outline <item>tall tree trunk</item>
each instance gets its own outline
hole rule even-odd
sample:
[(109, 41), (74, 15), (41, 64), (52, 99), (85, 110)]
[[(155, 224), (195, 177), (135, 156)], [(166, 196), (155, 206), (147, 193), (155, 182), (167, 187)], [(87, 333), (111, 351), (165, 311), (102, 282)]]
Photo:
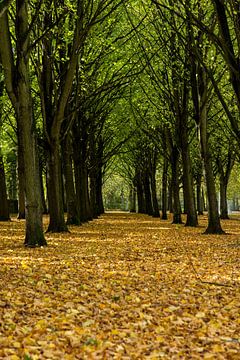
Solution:
[(76, 191), (77, 205), (79, 213), (79, 220), (83, 223), (92, 220), (91, 210), (90, 207), (90, 203), (88, 187), (88, 172), (86, 166), (83, 162), (79, 162), (79, 161), (74, 155), (74, 169), (75, 181)]
[(129, 211), (133, 213), (137, 212), (136, 211), (136, 190), (133, 184), (131, 187), (130, 185), (129, 196)]
[[(6, 221), (10, 220), (9, 207), (8, 201), (6, 184), (5, 171), (3, 159), (3, 157), (1, 153), (1, 146), (0, 148), (0, 221)], [(0, 81), (0, 130), (2, 127), (2, 98), (4, 89), (4, 85), (3, 78), (1, 78)], [(2, 66), (0, 61), (0, 76), (3, 71)]]
[(149, 175), (148, 168), (146, 172), (146, 169), (143, 176), (143, 185), (145, 197), (146, 211), (147, 214), (152, 216), (153, 215), (153, 211), (152, 200), (150, 186)]
[(172, 180), (173, 200), (173, 224), (182, 224), (181, 212), (181, 208), (179, 194), (179, 152), (177, 148), (173, 146), (171, 158), (172, 174)]
[(96, 195), (97, 211), (97, 215), (100, 215), (104, 213), (103, 197), (102, 190), (102, 182), (103, 184), (102, 175), (102, 169), (100, 165), (97, 172), (96, 181)]
[(139, 171), (138, 171), (135, 176), (135, 181), (137, 192), (138, 211), (138, 213), (142, 213), (145, 214), (146, 212), (146, 206), (144, 193), (143, 186), (141, 178), (141, 175)]
[(158, 203), (156, 185), (156, 175), (157, 157), (157, 153), (156, 149), (154, 149), (153, 154), (151, 167), (150, 171), (151, 189), (152, 200), (153, 212), (153, 216), (156, 217), (160, 217), (160, 215)]
[(168, 201), (167, 196), (167, 192), (168, 174), (168, 160), (164, 157), (163, 169), (162, 178), (162, 212), (161, 219), (163, 220), (167, 220), (167, 203)]
[(68, 231), (67, 225), (66, 225), (64, 217), (63, 199), (62, 182), (62, 178), (60, 156), (60, 143), (55, 138), (55, 143), (52, 142), (51, 147), (49, 147), (47, 163), (48, 170), (47, 172), (48, 178), (47, 176), (48, 186), (48, 201), (50, 220), (47, 232), (64, 232)]
[(16, 47), (15, 52), (17, 59), (16, 66), (14, 67), (11, 39), (10, 35), (7, 11), (0, 18), (0, 37), (1, 35), (0, 50), (1, 58), (5, 74), (5, 82), (8, 94), (16, 113), (19, 138), (19, 142), (22, 147), (25, 182), (26, 208), (26, 222), (25, 245), (31, 247), (47, 245), (43, 234), (39, 176), (38, 161), (36, 151), (36, 145), (35, 130), (32, 113), (33, 114), (30, 86), (28, 53), (29, 47), (29, 36), (27, 0), (16, 0)]
[(4, 156), (0, 155), (0, 221), (6, 221), (10, 220), (9, 207), (7, 196), (6, 182), (5, 175), (4, 165), (3, 161), (3, 157)]
[(205, 177), (207, 190), (208, 206), (208, 226), (205, 232), (207, 234), (220, 234), (224, 233), (221, 226), (220, 219), (218, 211), (218, 205), (215, 185), (215, 181), (213, 172), (211, 156), (209, 147), (208, 143), (207, 124), (207, 86), (206, 75), (204, 69), (202, 69), (201, 78), (202, 86), (200, 96), (200, 124), (200, 132), (201, 152), (204, 165), (205, 173)]
[(197, 184), (196, 185), (197, 201), (197, 207), (198, 215), (203, 215), (204, 206), (203, 202), (202, 193), (202, 174), (201, 174), (197, 176), (196, 180)]
[(168, 205), (168, 209), (170, 213), (173, 213), (173, 194), (172, 179), (172, 174), (171, 177), (168, 182), (168, 197), (167, 201)]
[(24, 167), (23, 148), (20, 142), (19, 135), (18, 138), (18, 157), (17, 162), (18, 182), (18, 219), (25, 219), (25, 182)]
[(96, 176), (96, 199), (97, 211), (97, 215), (100, 215), (104, 213), (103, 199), (102, 190), (103, 178), (102, 178), (103, 158), (103, 154), (104, 148), (103, 141), (101, 136), (99, 136), (97, 145), (97, 153)]
[(226, 181), (221, 176), (220, 178), (220, 218), (223, 219), (229, 219), (228, 211), (227, 196), (227, 185), (228, 185)]
[(76, 198), (76, 194), (74, 184), (74, 179), (72, 163), (72, 151), (70, 134), (68, 134), (65, 139), (62, 145), (63, 159), (63, 166), (65, 182), (65, 186), (67, 206), (67, 224), (76, 225), (80, 225), (79, 215), (78, 212)]
[(46, 203), (44, 187), (43, 176), (43, 170), (42, 166), (39, 166), (40, 178), (40, 184), (41, 196), (42, 210), (43, 214), (48, 214), (47, 204)]
[(185, 226), (189, 226), (196, 227), (198, 224), (197, 214), (195, 204), (193, 184), (192, 170), (191, 161), (189, 153), (188, 139), (187, 128), (187, 124), (185, 120), (181, 127), (181, 144), (182, 156), (183, 178), (184, 203), (184, 207), (186, 207), (187, 218)]
[[(218, 167), (219, 176), (220, 184), (220, 218), (223, 219), (229, 219), (228, 213), (227, 198), (227, 189), (230, 176), (235, 161), (236, 155), (233, 151), (231, 143), (227, 153), (227, 156), (224, 161), (225, 165), (224, 167), (220, 152), (216, 162)], [(226, 150), (226, 148), (225, 147), (224, 150), (224, 154)]]

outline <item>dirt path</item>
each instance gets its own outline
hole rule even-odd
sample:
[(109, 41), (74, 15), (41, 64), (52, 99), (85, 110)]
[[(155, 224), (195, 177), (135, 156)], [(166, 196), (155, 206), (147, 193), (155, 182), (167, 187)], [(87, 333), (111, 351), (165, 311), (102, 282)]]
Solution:
[(240, 223), (236, 220), (224, 222), (222, 227), (232, 235), (216, 236), (201, 235), (206, 223), (205, 217), (201, 221), (201, 226), (196, 229), (189, 229), (142, 215), (136, 215), (125, 213), (108, 213), (100, 218), (80, 227), (71, 227), (71, 234), (47, 234), (48, 247), (40, 249), (26, 249), (22, 247), (24, 236), (24, 222), (15, 221), (0, 224), (0, 359), (59, 359), (240, 359), (240, 264), (239, 255)]

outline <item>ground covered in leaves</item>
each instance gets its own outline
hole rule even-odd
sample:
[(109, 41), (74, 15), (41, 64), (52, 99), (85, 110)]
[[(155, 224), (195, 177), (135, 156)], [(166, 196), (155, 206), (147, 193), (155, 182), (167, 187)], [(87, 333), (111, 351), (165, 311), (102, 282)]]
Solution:
[(124, 213), (108, 213), (96, 220), (80, 227), (70, 227), (70, 234), (47, 234), (48, 248), (29, 249), (23, 248), (24, 230), (24, 221), (14, 221), (0, 224), (0, 359), (51, 359), (231, 359), (240, 359), (240, 223), (238, 219), (223, 222), (223, 227), (229, 234), (221, 236), (202, 235), (207, 220), (203, 216), (197, 229), (173, 225), (169, 221), (161, 221), (147, 216)]

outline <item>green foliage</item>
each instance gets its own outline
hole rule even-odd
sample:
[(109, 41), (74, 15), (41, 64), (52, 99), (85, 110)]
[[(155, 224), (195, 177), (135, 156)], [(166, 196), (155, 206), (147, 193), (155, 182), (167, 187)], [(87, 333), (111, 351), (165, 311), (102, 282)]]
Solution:
[(121, 175), (117, 175), (114, 169), (114, 175), (113, 173), (108, 176), (105, 180), (103, 187), (103, 196), (105, 208), (108, 209), (128, 210), (128, 189), (129, 191), (127, 184), (125, 180)]

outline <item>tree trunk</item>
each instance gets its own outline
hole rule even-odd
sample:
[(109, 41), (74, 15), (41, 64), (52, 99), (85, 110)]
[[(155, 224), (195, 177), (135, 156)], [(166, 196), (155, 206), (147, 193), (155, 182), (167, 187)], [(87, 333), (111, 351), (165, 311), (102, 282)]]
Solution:
[(40, 174), (40, 183), (41, 195), (42, 211), (43, 214), (48, 214), (48, 211), (46, 202), (44, 189), (43, 176), (43, 170), (41, 165), (39, 170)]
[(62, 182), (61, 178), (62, 176), (61, 172), (60, 151), (60, 146), (59, 142), (55, 138), (55, 142), (51, 142), (52, 147), (49, 147), (47, 162), (48, 171), (47, 172), (48, 178), (47, 176), (48, 186), (48, 201), (50, 220), (47, 232), (64, 232), (68, 231), (67, 225), (66, 225), (64, 217), (63, 199)]
[(89, 174), (90, 186), (90, 203), (91, 213), (94, 219), (98, 217), (97, 211), (96, 194), (96, 175), (94, 169), (92, 169)]
[(208, 144), (207, 123), (207, 88), (206, 75), (203, 69), (202, 71), (202, 88), (200, 109), (201, 109), (200, 116), (200, 133), (201, 151), (202, 157), (204, 164), (206, 184), (207, 189), (208, 207), (208, 226), (205, 232), (207, 234), (223, 234), (224, 232), (222, 229), (219, 216), (218, 209), (217, 197), (216, 193), (215, 182), (212, 165), (211, 156)]
[(228, 211), (227, 200), (227, 183), (221, 176), (220, 178), (220, 218), (223, 219), (229, 219)]
[(146, 205), (144, 195), (143, 185), (141, 180), (141, 176), (139, 172), (137, 172), (135, 178), (136, 187), (137, 191), (137, 195), (138, 209), (138, 213), (142, 213), (145, 214), (146, 212)]
[(99, 136), (98, 142), (97, 153), (96, 176), (96, 205), (97, 207), (96, 212), (97, 210), (97, 215), (100, 215), (104, 213), (103, 199), (102, 192), (102, 187), (103, 181), (102, 177), (103, 157), (103, 149), (104, 151), (103, 145), (103, 141), (101, 136)]
[(8, 221), (10, 220), (9, 207), (7, 196), (6, 181), (5, 177), (5, 173), (3, 159), (2, 155), (0, 155), (0, 221)]
[(132, 185), (131, 187), (130, 185), (129, 196), (129, 211), (133, 213), (137, 212), (136, 211), (136, 191), (134, 185)]
[(172, 173), (172, 181), (173, 201), (173, 224), (182, 224), (181, 213), (181, 208), (179, 194), (179, 152), (177, 148), (173, 146), (171, 159)]
[(90, 207), (90, 203), (88, 187), (88, 172), (86, 167), (84, 163), (77, 161), (75, 157), (74, 162), (74, 168), (75, 180), (76, 190), (77, 204), (79, 211), (79, 219), (82, 223), (87, 221), (92, 220), (91, 210)]
[(202, 193), (202, 185), (201, 178), (202, 180), (202, 175), (198, 175), (196, 179), (197, 183), (196, 187), (197, 199), (197, 207), (198, 215), (203, 215), (204, 206), (203, 202)]
[(154, 149), (151, 167), (150, 172), (151, 188), (151, 192), (153, 211), (153, 217), (160, 217), (160, 215), (158, 203), (156, 185), (156, 175), (157, 157), (157, 153), (156, 149)]
[(143, 185), (145, 197), (146, 211), (147, 214), (152, 216), (153, 214), (152, 198), (151, 196), (150, 185), (148, 169), (147, 172), (145, 169), (145, 172), (143, 180)]
[(76, 198), (76, 194), (74, 184), (74, 180), (72, 162), (72, 155), (71, 141), (70, 134), (68, 134), (65, 139), (62, 145), (63, 155), (63, 167), (65, 182), (66, 199), (67, 205), (67, 224), (76, 225), (80, 225), (79, 215), (78, 212)]
[[(1, 154), (1, 147), (0, 150), (0, 221), (6, 221), (10, 220), (9, 207), (7, 195), (5, 172), (4, 166), (3, 157)], [(1, 76), (0, 83), (0, 127), (2, 127), (2, 99), (4, 88), (4, 84), (3, 79)], [(0, 75), (2, 75), (2, 67), (0, 62)]]
[(97, 172), (96, 181), (96, 195), (97, 211), (97, 215), (100, 215), (104, 213), (103, 197), (102, 192), (102, 182), (103, 184), (102, 175), (102, 169), (100, 165)]
[(74, 124), (73, 129), (73, 155), (74, 167), (75, 185), (76, 193), (77, 207), (79, 215), (79, 219), (82, 223), (87, 221), (92, 220), (92, 215), (90, 205), (89, 193), (87, 164), (88, 160), (88, 151), (87, 153), (88, 145), (88, 140), (87, 125), (84, 120), (80, 112)]
[(186, 124), (182, 124), (181, 130), (181, 141), (182, 155), (183, 177), (184, 202), (184, 207), (186, 207), (187, 218), (185, 226), (189, 226), (196, 227), (198, 224), (197, 214), (195, 204), (194, 192), (193, 187), (193, 182), (191, 162), (190, 155), (189, 156), (188, 138)]
[[(18, 129), (19, 142), (19, 146), (22, 146), (23, 162), (25, 182), (26, 208), (26, 222), (25, 245), (29, 247), (42, 246), (47, 244), (43, 234), (39, 176), (38, 161), (36, 151), (36, 146), (35, 129), (32, 114), (32, 104), (29, 74), (28, 47), (29, 45), (28, 41), (29, 37), (28, 30), (28, 19), (27, 0), (16, 0), (16, 52), (17, 60), (15, 69), (17, 73), (13, 74), (14, 69), (10, 35), (8, 24), (7, 14), (4, 14), (1, 19), (3, 22), (0, 26), (3, 38), (4, 38), (3, 47), (0, 46), (1, 56), (5, 73), (7, 91), (14, 107), (16, 113)], [(5, 49), (2, 48), (6, 45)]]
[(23, 149), (22, 145), (20, 144), (20, 140), (18, 135), (18, 158), (17, 162), (18, 182), (18, 219), (25, 219), (25, 183), (24, 168)]
[(168, 209), (170, 213), (173, 213), (173, 196), (172, 181), (172, 175), (168, 182)]
[(163, 171), (162, 176), (162, 214), (161, 219), (163, 220), (167, 220), (167, 201), (168, 203), (167, 195), (167, 191), (168, 173), (168, 160), (164, 157)]

